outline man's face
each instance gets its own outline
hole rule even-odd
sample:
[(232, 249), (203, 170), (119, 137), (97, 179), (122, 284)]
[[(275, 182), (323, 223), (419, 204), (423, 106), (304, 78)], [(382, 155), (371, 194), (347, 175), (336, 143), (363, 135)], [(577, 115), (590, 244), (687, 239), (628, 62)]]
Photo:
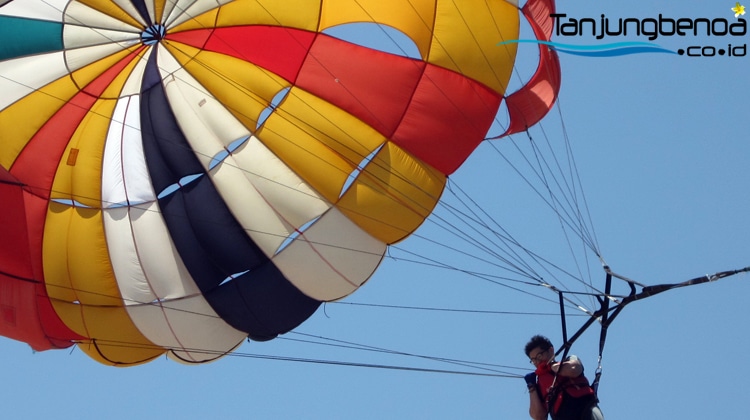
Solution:
[(529, 353), (529, 357), (531, 362), (535, 367), (548, 362), (551, 360), (551, 354), (554, 354), (554, 351), (552, 347), (548, 348), (549, 349), (544, 350), (540, 347), (536, 347)]

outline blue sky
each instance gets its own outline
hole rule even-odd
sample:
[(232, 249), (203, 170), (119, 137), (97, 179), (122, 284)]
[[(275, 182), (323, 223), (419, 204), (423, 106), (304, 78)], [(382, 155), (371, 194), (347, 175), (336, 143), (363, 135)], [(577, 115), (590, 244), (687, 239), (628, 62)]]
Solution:
[[(231, 417), (254, 418), (428, 418), (527, 419), (527, 397), (522, 379), (330, 364), (323, 361), (454, 371), (478, 371), (458, 364), (385, 353), (374, 348), (415, 355), (500, 365), (493, 369), (519, 376), (531, 368), (521, 349), (531, 334), (546, 334), (558, 345), (562, 339), (557, 295), (541, 287), (504, 281), (499, 285), (465, 271), (489, 272), (485, 264), (452, 248), (429, 245), (429, 240), (452, 244), (443, 232), (444, 222), (433, 219), (395, 250), (367, 285), (342, 303), (326, 305), (294, 333), (268, 343), (245, 343), (235, 356), (194, 368), (161, 359), (141, 367), (118, 369), (98, 365), (78, 350), (34, 353), (25, 344), (0, 339), (2, 380), (0, 395), (7, 417), (19, 418), (100, 416), (111, 418), (179, 418)], [(568, 137), (601, 253), (614, 271), (646, 284), (683, 281), (701, 275), (750, 265), (750, 175), (747, 170), (750, 147), (747, 122), (750, 106), (747, 73), (750, 57), (689, 57), (651, 52), (604, 59), (561, 54), (563, 77), (559, 106), (531, 133), (535, 141), (561, 145)], [(743, 360), (750, 343), (744, 321), (750, 318), (748, 274), (674, 291), (628, 305), (609, 329), (599, 398), (607, 419), (745, 419), (750, 366)], [(581, 260), (580, 244), (573, 242), (571, 254), (557, 218), (507, 164), (502, 155), (516, 163), (514, 142), (524, 148), (525, 136), (483, 144), (451, 179), (525, 246), (565, 268), (584, 265), (583, 276), (601, 289), (605, 278), (597, 260)], [(571, 17), (647, 18), (659, 16), (724, 18), (732, 21), (734, 1), (596, 2), (569, 0), (557, 8)], [(657, 38), (654, 42), (672, 51), (694, 45), (721, 48), (748, 44), (750, 37), (689, 36)], [(598, 354), (598, 329), (596, 324), (573, 347), (591, 374)], [(412, 253), (446, 263), (456, 271), (409, 262)], [(514, 313), (458, 312), (369, 306), (359, 304), (458, 309)], [(552, 38), (560, 43), (590, 44), (604, 42), (585, 36)], [(567, 307), (569, 332), (585, 320)], [(589, 290), (579, 283), (565, 278), (563, 284), (573, 290)], [(519, 74), (528, 70), (530, 59), (520, 56)], [(616, 291), (627, 293), (626, 285), (616, 282)], [(582, 305), (595, 307), (590, 298), (582, 297)], [(637, 36), (612, 41), (646, 41)]]

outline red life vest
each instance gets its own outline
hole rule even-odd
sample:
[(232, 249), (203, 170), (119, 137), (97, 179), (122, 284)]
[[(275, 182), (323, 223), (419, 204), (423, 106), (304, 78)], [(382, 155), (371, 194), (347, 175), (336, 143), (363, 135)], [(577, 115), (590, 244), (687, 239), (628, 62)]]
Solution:
[(580, 402), (581, 410), (587, 406), (589, 406), (596, 402), (596, 398), (595, 391), (591, 387), (587, 378), (583, 374), (574, 378), (557, 375), (551, 369), (550, 364), (545, 364), (537, 367), (536, 373), (538, 378), (538, 384), (542, 399), (546, 404), (549, 412), (553, 419), (557, 417), (564, 402), (568, 406), (564, 411), (568, 411), (569, 406), (576, 405)]

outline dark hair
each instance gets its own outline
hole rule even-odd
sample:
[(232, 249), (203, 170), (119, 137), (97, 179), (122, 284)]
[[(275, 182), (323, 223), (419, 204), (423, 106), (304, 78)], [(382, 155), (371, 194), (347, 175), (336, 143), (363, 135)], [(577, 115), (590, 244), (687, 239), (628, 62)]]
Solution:
[(528, 357), (532, 350), (538, 347), (542, 350), (545, 351), (552, 347), (552, 343), (547, 337), (540, 335), (534, 335), (530, 340), (525, 347), (525, 353)]

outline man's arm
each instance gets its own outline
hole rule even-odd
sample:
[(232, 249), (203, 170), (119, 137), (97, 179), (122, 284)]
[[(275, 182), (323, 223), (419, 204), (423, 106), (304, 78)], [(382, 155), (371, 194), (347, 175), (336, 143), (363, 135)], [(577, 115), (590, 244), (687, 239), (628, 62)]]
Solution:
[(547, 420), (547, 409), (545, 404), (542, 400), (537, 389), (535, 388), (531, 388), (529, 393), (530, 397), (530, 404), (529, 413), (530, 417), (534, 420)]
[(580, 376), (583, 372), (583, 366), (579, 359), (575, 356), (571, 355), (564, 361), (560, 363), (557, 363), (551, 366), (552, 371), (557, 373), (560, 376), (562, 376), (574, 378)]

